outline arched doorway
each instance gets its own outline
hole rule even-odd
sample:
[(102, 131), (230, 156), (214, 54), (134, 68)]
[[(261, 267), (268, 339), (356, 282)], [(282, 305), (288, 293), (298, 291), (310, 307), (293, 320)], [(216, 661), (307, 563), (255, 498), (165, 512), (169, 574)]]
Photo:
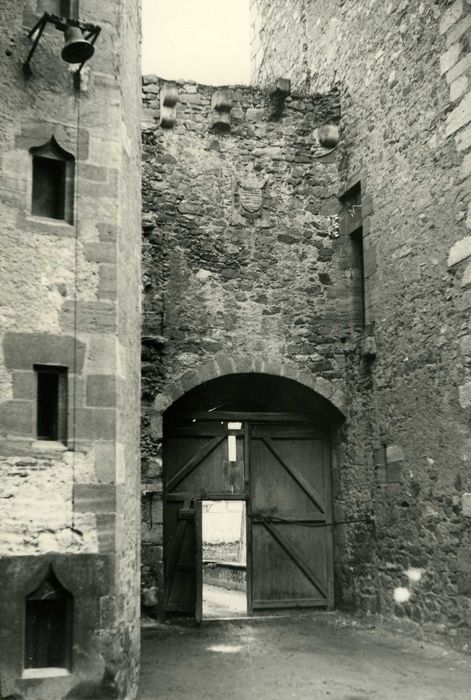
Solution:
[(333, 608), (334, 603), (331, 468), (331, 448), (332, 428), (340, 419), (338, 411), (323, 397), (290, 379), (254, 373), (228, 375), (211, 380), (193, 389), (176, 401), (166, 412), (164, 418), (164, 555), (165, 577), (164, 614), (175, 613), (201, 619), (202, 593), (202, 540), (201, 515), (203, 501), (238, 501), (245, 503), (247, 527), (247, 609), (249, 613), (270, 609), (305, 607)]

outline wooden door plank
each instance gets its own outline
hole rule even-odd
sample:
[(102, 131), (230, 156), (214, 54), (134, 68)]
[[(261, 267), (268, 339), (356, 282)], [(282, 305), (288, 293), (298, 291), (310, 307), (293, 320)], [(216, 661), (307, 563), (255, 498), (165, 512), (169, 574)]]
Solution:
[(183, 492), (174, 492), (165, 496), (165, 501), (169, 503), (182, 501), (184, 498), (188, 497), (192, 500), (196, 500), (198, 499), (211, 501), (212, 500), (219, 500), (236, 501), (245, 500), (247, 497), (247, 492), (243, 491), (236, 491), (233, 493), (229, 493), (225, 491), (208, 491), (202, 489), (198, 490), (191, 490)]
[(167, 568), (165, 574), (166, 593), (165, 598), (165, 609), (167, 609), (168, 604), (171, 594), (179, 556), (182, 546), (188, 520), (180, 520), (176, 528), (174, 542), (169, 557)]
[(326, 607), (327, 603), (326, 599), (320, 596), (315, 598), (283, 599), (255, 599), (253, 602), (254, 609), (276, 609), (299, 608)]
[(195, 506), (195, 516), (196, 548), (195, 556), (196, 576), (196, 593), (195, 616), (195, 620), (198, 624), (202, 622), (203, 612), (203, 550), (202, 527), (202, 500), (197, 500)]
[(185, 464), (173, 477), (168, 480), (167, 485), (167, 492), (172, 490), (198, 466), (204, 458), (208, 456), (217, 446), (223, 442), (225, 438), (224, 436), (220, 437), (218, 436), (203, 445)]
[(266, 521), (276, 524), (278, 522), (289, 524), (304, 524), (308, 526), (311, 524), (318, 527), (322, 526), (329, 527), (333, 523), (327, 523), (326, 520), (325, 514), (317, 513), (302, 514), (294, 512), (285, 512), (281, 510), (277, 510), (276, 515), (270, 512), (266, 512), (260, 511), (252, 513), (252, 521), (256, 523)]
[(251, 455), (250, 451), (251, 431), (251, 426), (249, 422), (245, 422), (244, 427), (244, 486), (247, 493), (250, 494), (245, 503), (246, 513), (246, 586), (247, 614), (252, 616), (253, 610), (252, 589), (253, 573), (252, 550), (253, 552), (252, 539), (252, 523), (251, 519), (252, 515), (251, 472)]
[(291, 424), (287, 425), (279, 424), (274, 425), (267, 424), (263, 425), (257, 424), (252, 427), (252, 437), (257, 438), (272, 437), (291, 438), (296, 439), (296, 438), (308, 440), (310, 439), (323, 441), (325, 438), (325, 431), (323, 432), (318, 428), (309, 423), (304, 425), (299, 424), (295, 425)]
[(305, 414), (301, 414), (288, 412), (266, 412), (228, 411), (220, 410), (211, 412), (203, 411), (196, 411), (192, 412), (190, 418), (204, 421), (213, 420), (235, 422), (255, 421), (258, 422), (296, 422), (305, 423), (312, 422), (313, 418)]
[(315, 505), (325, 514), (325, 505), (324, 500), (310, 482), (294, 467), (288, 464), (280, 454), (273, 440), (267, 436), (261, 439), (278, 461), (298, 484)]
[(299, 552), (284, 535), (282, 535), (278, 528), (264, 520), (263, 525), (291, 559), (296, 566), (301, 570), (308, 579), (319, 591), (323, 596), (327, 597), (324, 585), (320, 580), (316, 573), (308, 566)]

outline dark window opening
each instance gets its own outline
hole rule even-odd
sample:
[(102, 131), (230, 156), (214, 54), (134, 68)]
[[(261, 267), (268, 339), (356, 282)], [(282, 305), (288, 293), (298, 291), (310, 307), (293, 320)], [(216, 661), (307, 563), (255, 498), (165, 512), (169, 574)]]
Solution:
[(46, 577), (37, 589), (26, 598), (25, 613), (25, 644), (24, 665), (25, 669), (38, 668), (64, 668), (71, 671), (72, 655), (72, 642), (73, 600), (72, 596), (60, 583), (51, 568)]
[(351, 245), (351, 263), (353, 283), (352, 287), (354, 322), (364, 330), (366, 323), (366, 280), (363, 233), (362, 196), (361, 182), (357, 182), (353, 187), (346, 191), (340, 199), (341, 203), (341, 221), (342, 233), (350, 239)]
[(33, 158), (32, 169), (32, 215), (66, 221), (73, 224), (73, 211), (75, 164), (73, 156), (62, 149), (53, 137), (50, 142), (40, 147), (31, 149)]
[(49, 440), (66, 442), (67, 434), (67, 369), (62, 367), (35, 366), (37, 377), (37, 438), (41, 440)]
[(361, 227), (351, 234), (352, 249), (353, 255), (354, 286), (353, 290), (354, 296), (356, 315), (358, 323), (364, 328), (366, 321), (366, 291), (365, 268), (363, 237), (363, 232)]
[(361, 184), (359, 181), (341, 197), (342, 212), (342, 226), (344, 234), (351, 234), (362, 226), (362, 197)]
[(32, 213), (38, 216), (59, 219), (65, 219), (65, 187), (66, 173), (65, 162), (48, 158), (33, 157), (33, 200)]

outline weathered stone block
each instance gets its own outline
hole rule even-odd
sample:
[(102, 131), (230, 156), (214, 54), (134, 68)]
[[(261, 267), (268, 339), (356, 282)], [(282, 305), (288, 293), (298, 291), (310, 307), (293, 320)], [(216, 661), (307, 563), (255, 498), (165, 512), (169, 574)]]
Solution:
[(31, 371), (15, 370), (12, 375), (12, 379), (13, 399), (21, 399), (32, 400), (35, 398), (36, 386), (36, 380), (35, 373)]
[(0, 435), (4, 434), (33, 436), (33, 401), (13, 400), (0, 403)]
[(456, 63), (460, 56), (462, 48), (460, 43), (455, 43), (449, 47), (445, 53), (440, 57), (440, 71), (442, 75), (449, 71)]
[(468, 382), (463, 385), (459, 387), (458, 392), (459, 390), (459, 400), (460, 406), (464, 409), (471, 408), (471, 382)]
[(103, 440), (107, 441), (116, 439), (116, 414), (114, 409), (102, 408), (78, 408), (76, 411), (76, 439)]
[(460, 340), (460, 348), (463, 355), (471, 355), (471, 335), (465, 335), (467, 336), (463, 336)]
[(89, 347), (87, 355), (87, 371), (91, 374), (111, 374), (117, 369), (117, 344), (115, 336), (97, 335), (91, 337), (89, 343)]
[(453, 267), (471, 256), (471, 236), (467, 236), (454, 244), (449, 253), (448, 262), (448, 266), (449, 268)]
[(86, 403), (88, 406), (103, 407), (111, 407), (115, 406), (116, 400), (116, 377), (113, 375), (88, 375), (86, 382)]
[(86, 259), (91, 262), (116, 263), (116, 257), (117, 253), (115, 244), (112, 243), (96, 242), (85, 243), (84, 250)]
[(79, 171), (80, 177), (86, 180), (102, 183), (107, 182), (110, 176), (110, 170), (105, 167), (99, 166), (89, 163), (84, 163), (80, 165)]
[(109, 513), (114, 513), (116, 510), (116, 489), (114, 485), (96, 484), (75, 484), (73, 491), (74, 508), (76, 512)]
[(464, 493), (462, 496), (462, 508), (463, 516), (469, 518), (471, 518), (471, 493)]
[(86, 345), (72, 336), (55, 335), (44, 333), (20, 333), (10, 332), (5, 335), (3, 343), (5, 364), (8, 369), (16, 369), (31, 370), (34, 364), (49, 364), (71, 368), (75, 367), (80, 372), (83, 368)]
[(450, 46), (460, 39), (471, 27), (471, 13), (464, 16), (462, 20), (455, 24), (447, 33), (446, 38), (447, 45)]
[(96, 443), (94, 447), (95, 461), (95, 469), (97, 480), (101, 483), (110, 484), (115, 482), (116, 460), (116, 447), (114, 443)]
[(464, 271), (463, 276), (461, 281), (461, 285), (462, 289), (468, 289), (471, 285), (471, 262), (470, 264), (469, 262)]
[(443, 13), (440, 23), (439, 30), (442, 35), (449, 30), (462, 16), (464, 8), (463, 0), (457, 0)]
[(97, 333), (116, 332), (116, 305), (110, 302), (100, 301), (80, 301), (76, 303), (70, 301), (66, 301), (63, 306), (61, 311), (60, 318), (61, 327), (65, 330), (75, 329), (75, 324), (80, 332)]
[(99, 278), (98, 297), (104, 299), (108, 299), (115, 300), (117, 293), (117, 266), (113, 264), (101, 264), (99, 268)]
[(404, 459), (404, 453), (401, 447), (397, 445), (388, 445), (386, 448), (386, 459), (388, 464), (398, 462), (402, 462)]
[(114, 513), (105, 513), (101, 512), (96, 514), (96, 518), (98, 539), (98, 546), (100, 554), (113, 553), (116, 551), (116, 517)]
[(446, 75), (446, 79), (449, 84), (453, 83), (456, 79), (468, 71), (471, 66), (471, 53), (467, 53), (458, 63), (449, 69)]
[[(448, 115), (446, 129), (446, 135), (449, 136), (453, 134), (461, 128), (467, 125), (471, 120), (471, 92), (468, 92), (464, 97), (462, 101), (455, 110)], [(453, 82), (454, 78), (449, 82)]]
[(471, 176), (471, 152), (466, 154), (463, 160), (463, 162), (460, 169), (460, 178), (461, 180), (465, 180), (470, 174)]
[(450, 99), (452, 102), (460, 98), (465, 94), (468, 87), (468, 80), (467, 76), (462, 75), (455, 79), (450, 85)]

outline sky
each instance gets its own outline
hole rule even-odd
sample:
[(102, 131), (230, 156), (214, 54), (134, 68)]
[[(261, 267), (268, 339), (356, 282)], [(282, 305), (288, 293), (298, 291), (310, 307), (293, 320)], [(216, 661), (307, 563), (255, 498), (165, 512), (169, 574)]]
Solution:
[(143, 0), (143, 52), (142, 61), (143, 75), (152, 73), (171, 80), (185, 79), (207, 84), (218, 85), (241, 83), (248, 84), (250, 80), (249, 61), (249, 0)]

